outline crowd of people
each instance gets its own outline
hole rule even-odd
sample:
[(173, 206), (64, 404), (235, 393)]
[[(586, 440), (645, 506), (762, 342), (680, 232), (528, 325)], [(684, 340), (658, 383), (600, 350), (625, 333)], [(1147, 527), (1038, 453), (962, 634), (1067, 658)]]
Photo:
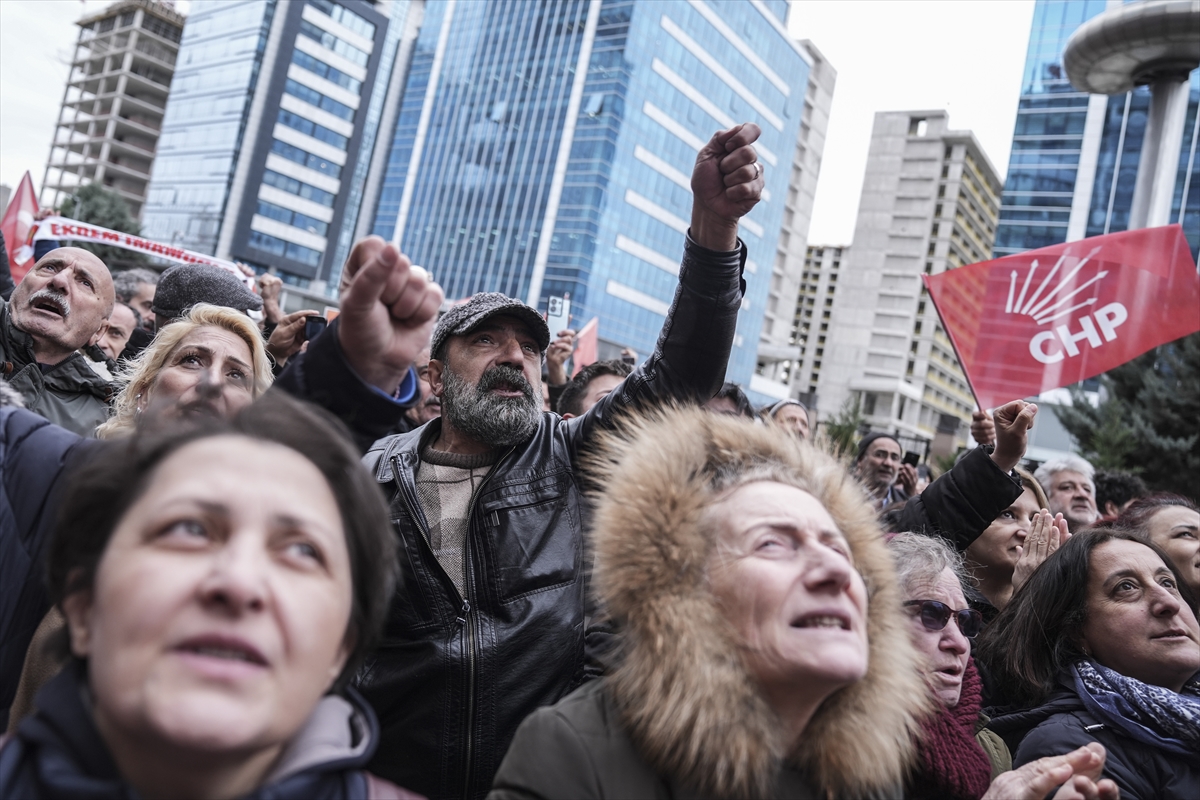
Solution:
[(850, 459), (836, 455), (802, 402), (784, 399), (757, 410), (725, 374), (745, 286), (738, 222), (761, 198), (763, 176), (753, 123), (718, 132), (698, 153), (692, 177), (693, 207), (675, 295), (654, 352), (639, 365), (631, 352), (568, 372), (574, 333), (554, 335), (535, 308), (495, 292), (447, 305), (440, 286), (378, 236), (356, 243), (343, 270), (339, 316), (318, 334), (305, 323), (314, 312), (282, 313), (277, 277), (262, 275), (255, 293), (233, 273), (196, 265), (112, 273), (92, 252), (64, 246), (43, 253), (0, 308), (0, 723), (0, 797), (567, 798), (699, 797), (1085, 799), (1200, 797), (1200, 514), (1191, 499), (1154, 492), (1132, 476), (1098, 474), (1077, 456), (1023, 469), (1037, 406), (1020, 400), (974, 417), (974, 446), (940, 477), (912, 461), (893, 432), (866, 432)]

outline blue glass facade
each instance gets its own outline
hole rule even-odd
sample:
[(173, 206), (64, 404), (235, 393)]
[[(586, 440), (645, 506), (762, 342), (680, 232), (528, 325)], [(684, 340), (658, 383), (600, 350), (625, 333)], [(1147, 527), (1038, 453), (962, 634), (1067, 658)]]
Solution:
[(214, 253), (236, 162), (261, 67), (266, 42), (276, 8), (275, 0), (252, 0), (236, 4), (194, 1), (183, 34), (176, 72), (163, 123), (143, 217), (142, 233), (152, 239), (179, 244), (202, 252)]
[(144, 230), (149, 236), (247, 263), (261, 271), (272, 267), (288, 283), (326, 282), (340, 270), (361, 203), (362, 190), (388, 83), (375, 77), (391, 67), (409, 0), (391, 4), (391, 20), (364, 0), (310, 0), (280, 3), (275, 0), (194, 0), (182, 37), (177, 76), (168, 103), (144, 216)]
[[(1035, 8), (1008, 171), (994, 249), (996, 257), (1075, 239), (1127, 229), (1151, 94), (1146, 86), (1092, 104), (1092, 114), (1103, 114), (1096, 124), (1089, 125), (1089, 96), (1072, 88), (1062, 65), (1062, 51), (1075, 29), (1107, 8), (1107, 0), (1038, 0)], [(1170, 222), (1181, 222), (1195, 255), (1200, 247), (1200, 160), (1197, 156), (1197, 109), (1200, 104), (1200, 69), (1191, 73), (1189, 98)], [(1080, 159), (1089, 148), (1098, 149), (1094, 162)], [(1075, 192), (1090, 186), (1090, 197), (1076, 201)], [(1087, 216), (1071, 226), (1073, 209)]]
[(487, 4), (431, 0), (411, 64), (373, 229), (391, 239), (399, 227), (401, 249), (430, 270), (453, 298), (484, 290), (502, 291), (545, 307), (546, 297), (570, 293), (577, 325), (599, 316), (601, 341), (650, 353), (673, 295), (691, 204), (689, 181), (696, 150), (715, 130), (747, 119), (758, 123), (769, 198), (755, 209), (741, 229), (752, 260), (746, 275), (748, 288), (728, 377), (747, 384), (756, 364), (755, 355), (803, 104), (809, 65), (784, 30), (785, 2), (649, 2), (645, 0), (496, 0)]

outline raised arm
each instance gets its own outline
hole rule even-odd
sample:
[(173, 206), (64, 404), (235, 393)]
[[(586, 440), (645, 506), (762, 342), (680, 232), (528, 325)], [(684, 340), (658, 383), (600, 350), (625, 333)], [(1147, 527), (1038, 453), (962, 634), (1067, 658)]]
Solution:
[(333, 324), (309, 344), (308, 352), (292, 357), (275, 386), (324, 407), (348, 424), (363, 448), (392, 429), (417, 395), (416, 377), (411, 366), (429, 342), (444, 293), (422, 268), (413, 266), (394, 246), (376, 235), (355, 243), (343, 272), (340, 314)]
[(654, 353), (616, 389), (584, 415), (568, 422), (573, 444), (579, 448), (596, 429), (609, 425), (620, 412), (631, 405), (667, 401), (702, 402), (712, 397), (724, 380), (745, 284), (742, 275), (747, 250), (737, 237), (738, 221), (757, 204), (763, 189), (763, 172), (753, 145), (761, 131), (754, 123), (746, 123), (718, 133), (698, 152), (692, 176), (693, 204), (691, 226), (685, 245), (678, 286)]

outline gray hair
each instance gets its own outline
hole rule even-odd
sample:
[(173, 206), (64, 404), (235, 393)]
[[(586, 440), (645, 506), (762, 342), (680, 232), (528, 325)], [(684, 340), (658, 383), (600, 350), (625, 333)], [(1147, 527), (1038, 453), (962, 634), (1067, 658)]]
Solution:
[(887, 544), (893, 558), (902, 595), (906, 597), (919, 586), (935, 584), (945, 568), (950, 568), (963, 589), (972, 584), (967, 575), (963, 557), (941, 538), (908, 532), (896, 534)]
[(147, 284), (156, 286), (159, 280), (159, 274), (146, 268), (134, 268), (117, 272), (112, 276), (115, 294), (118, 300), (123, 303), (129, 303), (137, 293), (139, 285)]
[(1037, 469), (1034, 476), (1047, 494), (1051, 494), (1051, 483), (1055, 474), (1065, 471), (1073, 471), (1084, 475), (1089, 481), (1094, 483), (1095, 468), (1086, 460), (1078, 456), (1070, 454), (1064, 457), (1046, 462)]

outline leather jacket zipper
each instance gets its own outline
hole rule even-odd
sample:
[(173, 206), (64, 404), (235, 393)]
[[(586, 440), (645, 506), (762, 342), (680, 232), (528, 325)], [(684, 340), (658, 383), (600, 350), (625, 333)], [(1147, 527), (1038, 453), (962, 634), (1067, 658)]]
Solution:
[(471, 798), (471, 776), (474, 754), (474, 741), (477, 644), (476, 620), (470, 601), (474, 596), (474, 573), (471, 542), (471, 520), (474, 516), (476, 500), (502, 461), (516, 449), (512, 447), (498, 460), (471, 497), (468, 514), (468, 530), (464, 541), (465, 581), (466, 597), (459, 593), (453, 582), (433, 553), (426, 528), (420, 521), (424, 517), (416, 514), (420, 502), (402, 481), (398, 456), (392, 456), (390, 461), (400, 496), (410, 516), (415, 522), (429, 555), (445, 577), (460, 604), (460, 615), (456, 621), (464, 627), (468, 663), (464, 771), (464, 800)]

